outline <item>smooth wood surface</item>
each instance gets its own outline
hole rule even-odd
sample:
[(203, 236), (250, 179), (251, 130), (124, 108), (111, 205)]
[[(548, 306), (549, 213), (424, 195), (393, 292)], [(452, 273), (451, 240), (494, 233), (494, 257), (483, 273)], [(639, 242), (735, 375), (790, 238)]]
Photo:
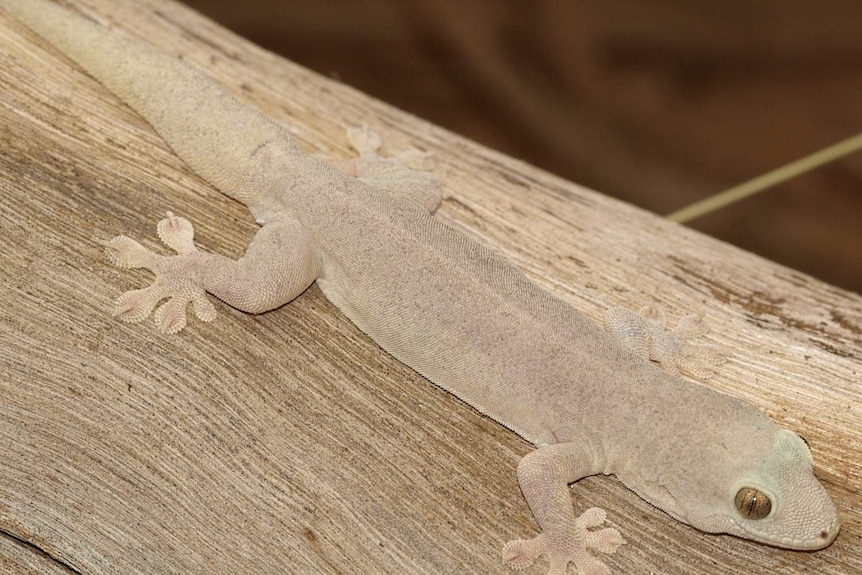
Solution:
[[(498, 555), (504, 541), (533, 534), (537, 529), (515, 480), (516, 461), (532, 448), (525, 441), (472, 410), (386, 355), (330, 305), (315, 286), (282, 309), (252, 317), (218, 304), (219, 317), (212, 325), (194, 321), (179, 335), (160, 335), (151, 322), (129, 326), (110, 317), (113, 300), (122, 292), (149, 284), (147, 272), (112, 269), (96, 242), (123, 233), (156, 247), (154, 224), (170, 209), (194, 221), (199, 246), (237, 258), (257, 229), (247, 212), (190, 172), (142, 119), (25, 28), (0, 13), (0, 483), (0, 568), (12, 573), (507, 573)], [(382, 133), (393, 152), (414, 145), (434, 152), (448, 193), (438, 217), (510, 258), (541, 284), (596, 319), (610, 305), (662, 304), (674, 318), (704, 309), (714, 329), (707, 338), (735, 354), (710, 385), (749, 400), (810, 442), (818, 470), (845, 523), (836, 544), (818, 553), (789, 552), (722, 536), (705, 535), (672, 520), (608, 477), (587, 478), (571, 489), (576, 507), (602, 506), (630, 543), (606, 559), (614, 574), (862, 573), (862, 391), (862, 299), (490, 151), (264, 52), (172, 1), (74, 0), (67, 4), (201, 66), (234, 94), (288, 125), (313, 154), (348, 157), (344, 126), (367, 123)], [(543, 560), (526, 572), (544, 574)]]

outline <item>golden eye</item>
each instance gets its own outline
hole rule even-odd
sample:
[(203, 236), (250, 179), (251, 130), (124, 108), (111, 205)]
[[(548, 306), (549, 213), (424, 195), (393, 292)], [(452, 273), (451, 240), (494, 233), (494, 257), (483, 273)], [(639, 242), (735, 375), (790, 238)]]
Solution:
[(757, 520), (763, 519), (769, 515), (771, 511), (771, 502), (768, 496), (755, 488), (745, 487), (738, 491), (735, 498), (735, 503), (736, 507), (742, 516), (748, 519)]

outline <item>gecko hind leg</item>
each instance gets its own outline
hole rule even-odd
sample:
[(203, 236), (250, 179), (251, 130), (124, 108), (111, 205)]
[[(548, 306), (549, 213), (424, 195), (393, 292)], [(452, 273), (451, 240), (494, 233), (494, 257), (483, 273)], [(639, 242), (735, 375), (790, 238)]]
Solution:
[(150, 287), (126, 292), (117, 299), (113, 314), (125, 322), (136, 323), (148, 318), (159, 303), (168, 300), (155, 310), (154, 318), (162, 333), (175, 333), (186, 327), (186, 308), (190, 302), (196, 316), (203, 321), (212, 321), (216, 315), (216, 309), (206, 296), (207, 291), (235, 308), (252, 313), (260, 313), (283, 305), (304, 291), (317, 278), (319, 265), (308, 235), (296, 220), (275, 220), (260, 229), (243, 257), (236, 261), (219, 255), (199, 251), (194, 244), (194, 229), (189, 221), (168, 212), (167, 217), (159, 222), (157, 229), (161, 241), (176, 252), (176, 256), (164, 256), (154, 253), (131, 238), (119, 236), (102, 243), (111, 262), (120, 268), (143, 268), (155, 273), (156, 279)]

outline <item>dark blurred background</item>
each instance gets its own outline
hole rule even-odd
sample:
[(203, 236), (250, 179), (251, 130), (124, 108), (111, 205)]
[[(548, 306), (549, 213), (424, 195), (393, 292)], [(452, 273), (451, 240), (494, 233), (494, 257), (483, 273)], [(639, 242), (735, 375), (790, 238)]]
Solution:
[[(586, 186), (663, 215), (862, 131), (862, 3), (857, 0), (725, 0), (718, 2), (619, 0), (327, 0), (275, 2), (271, 0), (184, 0), (189, 5), (266, 48), (442, 126)], [(862, 293), (862, 154), (856, 154), (688, 224), (696, 229), (842, 287)]]

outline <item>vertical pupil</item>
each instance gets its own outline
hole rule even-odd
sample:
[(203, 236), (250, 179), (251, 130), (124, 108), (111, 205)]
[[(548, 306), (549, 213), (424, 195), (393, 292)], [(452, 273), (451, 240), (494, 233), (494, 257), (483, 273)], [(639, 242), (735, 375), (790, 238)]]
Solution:
[(750, 495), (749, 504), (749, 509), (748, 514), (751, 516), (755, 515), (755, 511), (757, 506), (758, 498), (757, 494), (755, 493), (752, 495)]

